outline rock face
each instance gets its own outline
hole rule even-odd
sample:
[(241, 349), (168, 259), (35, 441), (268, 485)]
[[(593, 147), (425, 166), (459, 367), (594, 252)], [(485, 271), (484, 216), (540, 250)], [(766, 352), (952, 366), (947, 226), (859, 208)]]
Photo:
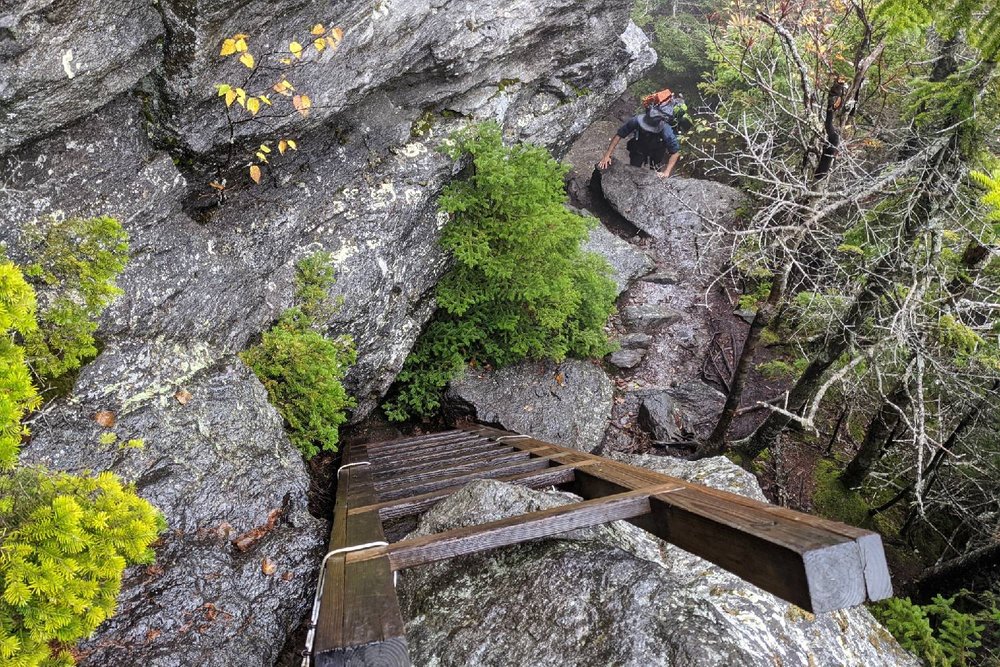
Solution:
[[(153, 566), (128, 571), (116, 616), (102, 626), (97, 636), (79, 647), (85, 664), (128, 667), (138, 664), (172, 667), (238, 664), (252, 654), (263, 665), (272, 665), (285, 640), (306, 612), (325, 538), (325, 523), (310, 516), (306, 506), (307, 475), (301, 456), (286, 438), (280, 416), (269, 403), (263, 387), (239, 360), (208, 366), (204, 352), (134, 345), (108, 348), (79, 378), (74, 402), (56, 405), (45, 412), (21, 460), (70, 471), (114, 470), (161, 510), (170, 523)], [(117, 424), (106, 430), (93, 421), (97, 410), (110, 408), (117, 412)], [(261, 536), (240, 550), (230, 542), (259, 528)], [(179, 388), (192, 394), (184, 404), (173, 396)], [(145, 441), (141, 449), (122, 447), (131, 438)], [(114, 444), (101, 444), (102, 433), (118, 436)], [(262, 570), (265, 560), (276, 568), (269, 575)]]
[(526, 362), (494, 371), (466, 371), (465, 377), (451, 383), (446, 398), (452, 411), (523, 434), (532, 435), (540, 439), (589, 452), (594, 450), (602, 441), (613, 401), (613, 386), (601, 368), (589, 362), (569, 359), (560, 364), (552, 362)]
[[(83, 665), (269, 665), (307, 611), (323, 541), (322, 525), (305, 514), (306, 473), (257, 381), (236, 357), (293, 302), (295, 261), (321, 248), (334, 254), (342, 307), (326, 324), (332, 334), (352, 334), (360, 357), (346, 381), (359, 403), (354, 419), (365, 417), (388, 388), (434, 307), (433, 288), (448, 263), (437, 242), (442, 225), (435, 199), (458, 167), (436, 150), (448, 133), (472, 120), (499, 120), (508, 138), (533, 140), (559, 152), (652, 61), (652, 50), (628, 17), (628, 5), (597, 0), (368, 2), (362, 0), (274, 3), (257, 0), (163, 0), (154, 4), (108, 0), (43, 0), (0, 11), (0, 242), (16, 260), (22, 225), (46, 215), (111, 215), (121, 220), (130, 236), (131, 262), (119, 282), (125, 292), (103, 317), (99, 331), (105, 350), (80, 377), (70, 398), (51, 405), (35, 426), (24, 458), (67, 469), (111, 469), (131, 481), (163, 510), (170, 527), (155, 567), (129, 574), (122, 593), (122, 611), (85, 646)], [(341, 49), (308, 56), (294, 74), (294, 85), (314, 98), (309, 118), (280, 112), (265, 123), (229, 123), (213, 85), (248, 74), (240, 64), (217, 56), (222, 39), (243, 31), (257, 55), (305, 37), (315, 22), (345, 29)], [(243, 152), (225, 164), (231, 128), (237, 153), (279, 135), (297, 138), (299, 148), (268, 168), (261, 186), (249, 184)], [(116, 413), (118, 439), (142, 438), (143, 451), (98, 447), (97, 409)], [(564, 434), (594, 447), (603, 418), (588, 414), (585, 432)], [(228, 539), (270, 525), (261, 540), (242, 553)], [(588, 400), (606, 410), (611, 390), (592, 378)], [(170, 396), (183, 387), (195, 397), (184, 406)], [(273, 577), (261, 572), (264, 557), (276, 564)], [(208, 183), (226, 179), (224, 196)], [(586, 375), (570, 367), (567, 378)]]
[(88, 114), (129, 89), (154, 68), (161, 58), (160, 40), (165, 31), (154, 4), (129, 0), (42, 0), (37, 2), (7, 3), (0, 5), (0, 155), (20, 144), (48, 133)]
[(640, 276), (649, 272), (653, 266), (653, 260), (642, 251), (615, 235), (598, 222), (592, 230), (588, 241), (581, 246), (586, 250), (595, 252), (603, 256), (613, 268), (614, 272), (612, 276), (616, 284), (619, 294), (625, 291), (630, 283)]
[[(413, 663), (427, 667), (524, 664), (546, 667), (616, 665), (629, 666), (732, 667), (842, 665), (916, 667), (917, 661), (903, 651), (863, 607), (814, 617), (767, 594), (707, 562), (660, 541), (622, 521), (617, 523), (404, 571), (398, 586)], [(480, 481), (447, 499), (425, 514), (414, 536), (553, 507), (573, 501), (569, 494), (539, 492), (491, 481)], [(693, 464), (669, 465), (674, 474), (763, 497), (751, 476), (723, 459), (711, 459)]]

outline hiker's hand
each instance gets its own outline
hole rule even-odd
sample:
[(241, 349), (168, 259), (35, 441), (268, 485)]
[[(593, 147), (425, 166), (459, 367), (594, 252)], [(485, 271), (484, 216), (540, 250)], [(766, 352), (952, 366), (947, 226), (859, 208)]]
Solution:
[(598, 164), (598, 168), (602, 170), (606, 169), (610, 166), (611, 162), (611, 156), (605, 156)]
[(670, 177), (669, 173), (668, 173), (664, 171), (657, 171), (657, 176), (661, 179), (667, 179)]

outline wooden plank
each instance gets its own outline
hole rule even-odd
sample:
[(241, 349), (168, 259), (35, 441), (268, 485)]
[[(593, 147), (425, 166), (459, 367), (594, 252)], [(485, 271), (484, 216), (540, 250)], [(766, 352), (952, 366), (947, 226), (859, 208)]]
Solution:
[(370, 452), (380, 449), (394, 446), (405, 443), (439, 440), (444, 438), (460, 436), (469, 434), (469, 430), (465, 429), (452, 429), (448, 430), (418, 435), (407, 435), (392, 439), (371, 442), (367, 442), (366, 444)]
[(646, 490), (633, 491), (529, 513), (479, 525), (460, 528), (436, 534), (400, 541), (385, 547), (374, 548), (348, 555), (348, 563), (362, 562), (387, 556), (394, 570), (422, 565), (445, 559), (559, 534), (616, 520), (633, 518), (650, 512), (649, 500), (651, 493), (668, 493), (675, 489), (674, 485), (663, 485)]
[[(686, 482), (655, 472), (554, 445), (545, 452), (560, 451), (566, 453), (565, 462), (590, 458), (597, 461), (576, 477), (573, 490), (584, 497), (591, 498), (673, 480), (681, 482), (698, 502), (695, 506), (674, 508), (675, 524), (686, 520), (689, 530), (687, 537), (680, 537), (682, 531), (674, 531), (675, 538), (664, 538), (740, 574), (749, 580), (808, 609), (833, 609), (891, 596), (892, 588), (881, 539), (876, 533), (764, 503), (739, 495)], [(468, 431), (520, 448), (539, 449), (541, 442), (533, 438), (507, 438), (505, 431), (484, 427)], [(638, 526), (663, 537), (670, 533), (661, 516), (672, 513), (665, 510), (632, 520)], [(777, 552), (773, 560), (763, 564), (760, 557), (747, 555), (753, 551), (748, 545)], [(732, 540), (742, 540), (743, 546), (735, 544), (733, 550), (744, 549), (743, 557), (728, 557), (726, 546)], [(695, 543), (693, 522), (703, 526), (701, 542)], [(797, 584), (789, 583), (791, 571), (797, 572)], [(682, 500), (687, 497), (671, 494), (671, 498)], [(767, 530), (758, 530), (763, 526), (775, 526)], [(748, 559), (759, 566), (747, 566)], [(679, 542), (687, 539), (686, 547)]]
[(453, 452), (441, 454), (437, 453), (425, 456), (415, 457), (391, 464), (376, 463), (374, 473), (376, 481), (382, 481), (387, 477), (403, 473), (411, 473), (422, 467), (428, 466), (432, 467), (448, 462), (457, 462), (478, 459), (487, 459), (491, 456), (516, 451), (514, 447), (489, 443), (474, 448), (464, 449), (459, 452)]
[[(349, 510), (349, 513), (376, 510), (380, 512), (380, 517), (384, 521), (422, 513), (442, 500), (462, 489), (466, 485), (456, 485), (441, 490), (397, 500), (388, 501)], [(575, 477), (576, 465), (557, 465), (541, 470), (500, 477), (496, 480), (511, 483), (531, 488), (542, 488), (572, 483)]]
[(452, 451), (460, 451), (467, 447), (486, 445), (497, 445), (493, 441), (475, 436), (450, 441), (418, 445), (388, 452), (370, 454), (372, 462), (383, 463), (390, 463), (407, 459), (411, 457), (434, 453), (442, 453)]
[(477, 434), (464, 431), (452, 431), (444, 433), (414, 438), (405, 438), (397, 440), (374, 443), (368, 443), (368, 450), (371, 455), (383, 456), (396, 452), (417, 447), (429, 446), (476, 437), (482, 437)]
[(539, 470), (549, 467), (551, 461), (556, 460), (559, 455), (552, 457), (538, 457), (491, 467), (481, 468), (473, 473), (469, 473), (441, 478), (433, 481), (417, 483), (410, 486), (379, 492), (379, 500), (383, 502), (422, 494), (462, 484), (479, 479), (490, 479), (519, 473)]
[(392, 479), (375, 483), (375, 490), (380, 494), (417, 483), (434, 481), (439, 478), (453, 476), (460, 473), (469, 472), (502, 464), (531, 458), (531, 453), (527, 451), (514, 450), (514, 451), (493, 455), (486, 459), (479, 459), (442, 463), (433, 466), (431, 470), (415, 471), (400, 475)]

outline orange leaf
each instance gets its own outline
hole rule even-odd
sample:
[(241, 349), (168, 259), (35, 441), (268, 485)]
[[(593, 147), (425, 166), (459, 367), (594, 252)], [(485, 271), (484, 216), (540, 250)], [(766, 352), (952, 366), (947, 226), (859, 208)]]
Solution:
[(268, 576), (273, 575), (276, 571), (277, 565), (274, 561), (269, 558), (265, 557), (262, 562), (261, 567), (262, 573)]
[(209, 186), (216, 190), (223, 191), (225, 190), (225, 186), (220, 183), (216, 181), (209, 182)]
[(188, 391), (184, 389), (179, 389), (174, 395), (174, 397), (180, 404), (185, 405), (193, 398), (193, 395)]
[(251, 179), (256, 183), (259, 184), (261, 179), (261, 168), (257, 165), (251, 165), (249, 171)]
[(343, 39), (344, 33), (342, 29), (338, 27), (335, 28), (330, 31), (330, 36), (334, 41), (339, 43)]
[(323, 35), (326, 31), (322, 24), (317, 24), (312, 27), (311, 34), (314, 35)]
[(308, 115), (311, 105), (311, 101), (309, 97), (305, 95), (295, 95), (293, 98), (293, 106), (301, 115), (306, 116)]
[(116, 422), (116, 417), (113, 412), (106, 410), (102, 410), (95, 413), (94, 418), (99, 425), (105, 428), (112, 428)]
[(291, 95), (291, 91), (294, 91), (294, 87), (286, 80), (281, 81), (273, 86), (273, 90), (278, 93), (287, 96)]
[(278, 141), (278, 147), (279, 153), (283, 155), (288, 145), (286, 140), (282, 139)]

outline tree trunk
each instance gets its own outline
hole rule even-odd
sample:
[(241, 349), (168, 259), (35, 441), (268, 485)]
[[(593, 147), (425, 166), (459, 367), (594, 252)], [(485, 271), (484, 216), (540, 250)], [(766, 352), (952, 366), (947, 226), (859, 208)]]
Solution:
[(874, 464), (882, 455), (890, 440), (890, 435), (896, 428), (901, 418), (901, 413), (909, 407), (911, 400), (906, 380), (898, 382), (871, 420), (860, 448), (840, 476), (841, 482), (848, 488), (854, 489), (862, 485)]
[(790, 265), (786, 266), (781, 272), (773, 276), (772, 285), (766, 303), (757, 310), (741, 350), (723, 409), (717, 423), (708, 439), (700, 444), (693, 458), (698, 459), (721, 454), (725, 448), (725, 437), (739, 408), (746, 380), (758, 347), (762, 332), (772, 323), (783, 298), (789, 273)]
[(954, 593), (964, 588), (975, 589), (977, 581), (996, 579), (1000, 570), (1000, 539), (985, 546), (936, 566), (927, 571), (915, 584), (918, 601), (927, 601), (939, 594), (946, 595)]

